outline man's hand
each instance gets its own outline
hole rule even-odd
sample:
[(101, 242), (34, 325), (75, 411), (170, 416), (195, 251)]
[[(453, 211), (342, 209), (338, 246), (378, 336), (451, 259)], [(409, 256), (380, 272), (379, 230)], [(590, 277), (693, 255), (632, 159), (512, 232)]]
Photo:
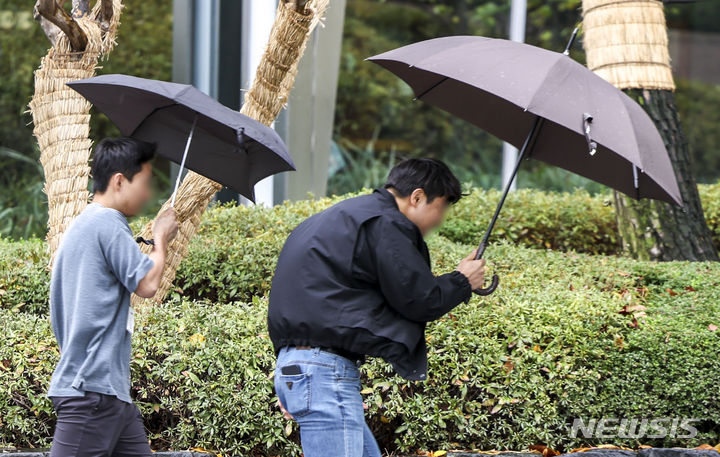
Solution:
[(153, 234), (155, 241), (165, 245), (171, 241), (176, 236), (178, 229), (178, 224), (176, 218), (176, 213), (174, 208), (169, 208), (163, 212), (156, 218), (153, 228)]
[(456, 270), (460, 272), (467, 277), (472, 289), (474, 290), (482, 287), (484, 283), (485, 263), (485, 259), (474, 260), (477, 253), (477, 248), (467, 257), (460, 262)]
[(293, 420), (294, 418), (285, 408), (282, 404), (280, 400), (278, 398), (277, 404), (283, 414), (284, 418), (288, 420)]
[(134, 293), (139, 296), (145, 298), (151, 298), (156, 294), (161, 282), (162, 274), (165, 264), (165, 260), (168, 243), (175, 237), (178, 227), (174, 208), (169, 208), (158, 216), (153, 227), (154, 246), (150, 254), (148, 255), (154, 264), (150, 270), (140, 281)]

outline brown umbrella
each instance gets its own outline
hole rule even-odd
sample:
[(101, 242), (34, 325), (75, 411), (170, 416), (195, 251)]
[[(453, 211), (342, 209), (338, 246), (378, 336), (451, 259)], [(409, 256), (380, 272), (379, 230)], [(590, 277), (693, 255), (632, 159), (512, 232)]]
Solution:
[[(652, 121), (641, 107), (621, 91), (567, 56), (575, 34), (566, 51), (559, 53), (512, 41), (472, 36), (458, 36), (433, 39), (395, 49), (368, 59), (393, 72), (411, 86), (417, 99), (422, 99), (474, 124), (519, 148), (520, 152), (512, 177), (516, 174), (523, 158), (531, 157), (568, 170), (618, 190), (634, 198), (651, 198), (683, 205), (673, 168), (662, 140)], [(479, 247), (477, 259), (482, 256), (495, 222), (509, 190), (510, 178), (488, 229)], [(489, 288), (475, 290), (482, 296), (493, 292), (499, 281), (495, 275)]]

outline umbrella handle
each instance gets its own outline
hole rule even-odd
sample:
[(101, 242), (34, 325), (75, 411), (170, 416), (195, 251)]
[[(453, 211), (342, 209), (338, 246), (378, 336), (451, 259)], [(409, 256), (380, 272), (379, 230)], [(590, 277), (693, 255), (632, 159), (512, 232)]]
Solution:
[[(499, 278), (497, 274), (494, 274), (492, 277), (490, 286), (486, 288), (478, 288), (473, 290), (473, 292), (481, 296), (486, 296), (491, 294), (495, 291), (499, 284)], [(479, 245), (476, 253), (475, 260), (481, 259), (484, 253), (486, 246), (486, 242), (484, 239)]]
[(155, 239), (146, 239), (141, 236), (138, 236), (135, 241), (138, 243), (141, 243), (154, 246), (155, 245), (154, 240)]
[(473, 292), (478, 295), (483, 296), (487, 296), (491, 294), (495, 291), (499, 284), (499, 278), (497, 274), (493, 274), (490, 285), (486, 288), (482, 288), (474, 289)]

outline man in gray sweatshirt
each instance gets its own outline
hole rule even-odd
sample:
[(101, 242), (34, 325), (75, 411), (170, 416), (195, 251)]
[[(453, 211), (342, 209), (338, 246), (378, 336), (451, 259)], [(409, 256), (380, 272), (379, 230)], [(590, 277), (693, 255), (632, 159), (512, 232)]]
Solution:
[(138, 456), (151, 454), (141, 415), (130, 396), (130, 373), (131, 339), (134, 323), (134, 312), (130, 305), (131, 292), (143, 297), (153, 297), (160, 284), (168, 244), (176, 234), (178, 228), (173, 208), (163, 212), (156, 221), (153, 229), (154, 247), (149, 255), (143, 254), (134, 239), (126, 218), (137, 214), (151, 197), (152, 160), (155, 150), (154, 144), (128, 138), (102, 140), (95, 149), (92, 166), (94, 199), (72, 222), (64, 234), (56, 254), (51, 275), (50, 298), (50, 315), (52, 327), (60, 348), (60, 360), (53, 374), (48, 392), (57, 413), (57, 423), (50, 453), (51, 457), (82, 456)]

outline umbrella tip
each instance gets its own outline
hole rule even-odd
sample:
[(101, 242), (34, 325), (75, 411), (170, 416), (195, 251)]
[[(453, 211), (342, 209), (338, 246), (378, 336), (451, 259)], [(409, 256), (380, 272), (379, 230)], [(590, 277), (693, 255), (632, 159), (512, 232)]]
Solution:
[(574, 29), (565, 49), (563, 52), (564, 55), (569, 56), (570, 50), (577, 36), (579, 29), (577, 26)]

